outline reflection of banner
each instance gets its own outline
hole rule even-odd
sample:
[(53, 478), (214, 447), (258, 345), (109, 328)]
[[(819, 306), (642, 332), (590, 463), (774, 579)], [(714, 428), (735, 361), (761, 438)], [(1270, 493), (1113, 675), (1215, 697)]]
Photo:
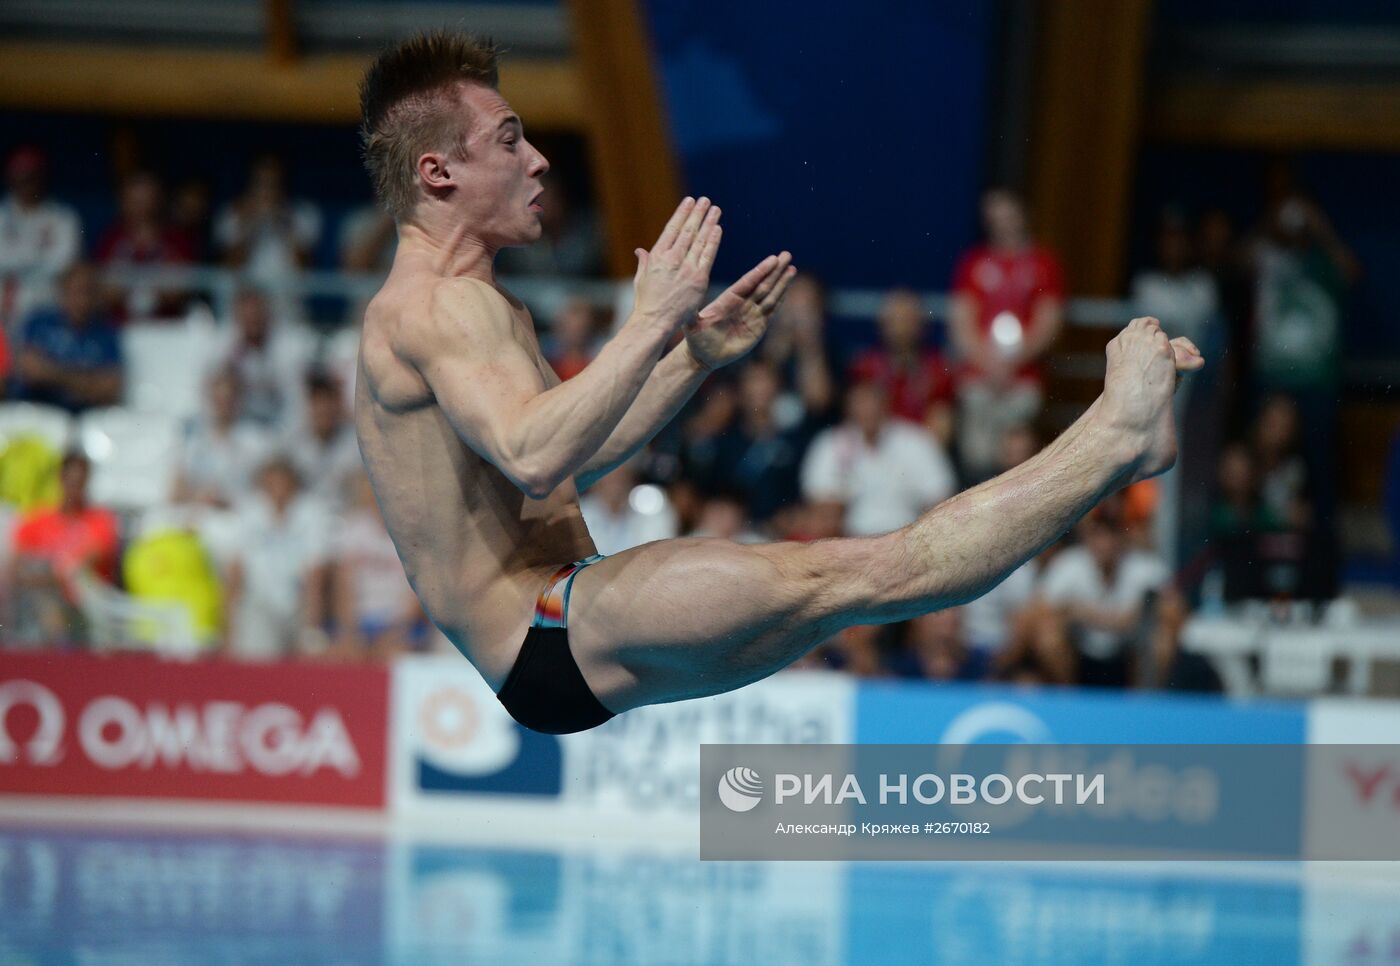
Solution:
[(141, 832), (0, 830), (0, 958), (7, 962), (365, 962), (379, 947), (382, 930), (384, 845), (376, 843), (181, 834), (170, 836)]
[(389, 877), (386, 944), (399, 962), (442, 962), (444, 949), (456, 953), (450, 961), (493, 963), (653, 963), (686, 964), (802, 962), (806, 966), (848, 962), (844, 945), (845, 910), (844, 870), (830, 865), (772, 863), (748, 866), (697, 863), (690, 854), (663, 854), (635, 848), (554, 852), (411, 845), (395, 851)]
[[(1370, 882), (1365, 876), (1349, 879), (1332, 872), (1311, 873), (1304, 895), (1300, 962), (1313, 966), (1387, 966), (1400, 961), (1400, 904), (1396, 900), (1397, 887), (1394, 873), (1379, 872)], [(1279, 960), (1261, 960), (1273, 963)]]
[(1307, 740), (1304, 705), (1274, 701), (1236, 702), (1208, 696), (1187, 696), (1060, 689), (1032, 690), (987, 686), (942, 686), (913, 683), (862, 683), (857, 694), (856, 739), (859, 743), (933, 743), (956, 744), (1000, 743), (1245, 744), (1300, 744)]
[[(935, 863), (884, 864), (858, 863), (848, 866), (851, 932), (846, 961), (853, 963), (1114, 963), (1135, 966), (1179, 966), (1183, 964), (1263, 964), (1287, 966), (1298, 963), (1300, 886), (1276, 875), (1262, 882), (1236, 875), (1214, 879), (1203, 869), (1200, 877), (1174, 876), (1162, 865), (1128, 867), (980, 865), (973, 868)], [(1378, 966), (1386, 960), (1351, 960), (1339, 954), (1317, 965)]]
[(177, 798), (330, 804), (383, 807), (388, 683), (383, 669), (295, 664), (261, 665), (165, 662), (147, 656), (31, 655), (0, 654), (0, 791), (30, 794)]
[(558, 737), (531, 733), (511, 720), (474, 668), (456, 656), (403, 660), (394, 669), (393, 801), (395, 809), (411, 814), (443, 805), (457, 809), (466, 803), (488, 803), (509, 795), (514, 806), (564, 802), (575, 812), (689, 817), (697, 814), (699, 746), (707, 742), (782, 743), (849, 742), (854, 687), (849, 678), (829, 674), (788, 672), (728, 695), (633, 710), (588, 733)]

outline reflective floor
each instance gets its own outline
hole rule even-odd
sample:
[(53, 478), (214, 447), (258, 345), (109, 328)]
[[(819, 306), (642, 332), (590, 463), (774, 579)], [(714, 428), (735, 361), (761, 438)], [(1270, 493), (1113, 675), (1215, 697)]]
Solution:
[(103, 832), (0, 827), (0, 964), (370, 963), (681, 964), (995, 963), (1000, 964), (1333, 963), (1357, 966), (1400, 965), (1400, 875), (1356, 874), (1334, 867), (1322, 878), (1293, 867), (1079, 867), (707, 863), (639, 850), (561, 853), (269, 836)]

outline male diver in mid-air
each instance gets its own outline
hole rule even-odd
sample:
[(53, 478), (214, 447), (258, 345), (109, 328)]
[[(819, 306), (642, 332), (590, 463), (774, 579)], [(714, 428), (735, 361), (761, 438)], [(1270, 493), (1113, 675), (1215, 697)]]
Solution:
[(380, 55), (361, 83), (364, 150), (379, 198), (397, 222), (398, 246), (389, 277), (365, 311), (354, 415), (363, 458), (408, 578), (434, 623), (476, 667), (517, 722), (536, 730), (563, 734), (589, 729), (630, 708), (731, 691), (778, 671), (844, 626), (898, 621), (974, 599), (1061, 534), (1109, 492), (1170, 468), (1177, 453), (1172, 398), (1179, 371), (1198, 369), (1204, 361), (1189, 340), (1169, 340), (1155, 319), (1135, 319), (1108, 344), (1104, 392), (1057, 441), (1009, 472), (943, 502), (906, 527), (874, 537), (752, 544), (697, 537), (658, 541), (604, 558), (597, 553), (579, 510), (578, 491), (624, 461), (673, 418), (710, 372), (742, 357), (756, 345), (795, 271), (787, 252), (767, 257), (713, 301), (701, 307), (720, 238), (720, 210), (705, 199), (684, 199), (650, 251), (638, 250), (633, 312), (588, 367), (562, 385), (542, 356), (530, 313), (495, 281), (496, 252), (539, 239), (541, 179), (549, 165), (525, 138), (520, 120), (497, 91), (496, 50), (465, 33), (437, 33), (413, 38)]

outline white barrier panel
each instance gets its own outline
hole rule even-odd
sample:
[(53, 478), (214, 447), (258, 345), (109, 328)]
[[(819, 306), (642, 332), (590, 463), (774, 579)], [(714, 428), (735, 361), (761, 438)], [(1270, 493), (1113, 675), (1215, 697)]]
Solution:
[(1400, 702), (1325, 699), (1311, 702), (1308, 707), (1308, 744), (1313, 745), (1353, 745), (1344, 757), (1330, 756), (1324, 760), (1310, 749), (1309, 770), (1326, 768), (1322, 776), (1311, 775), (1307, 785), (1305, 854), (1325, 854), (1335, 851), (1328, 843), (1345, 838), (1355, 842), (1358, 835), (1380, 842), (1392, 842), (1400, 832)]
[[(390, 804), (395, 816), (532, 826), (537, 835), (548, 827), (566, 833), (595, 826), (597, 822), (652, 822), (694, 834), (698, 815), (699, 746), (703, 743), (840, 743), (852, 741), (855, 686), (849, 677), (819, 672), (787, 672), (724, 696), (635, 709), (590, 732), (559, 737), (534, 733), (515, 724), (471, 665), (454, 655), (400, 661), (393, 669)], [(503, 820), (501, 805), (510, 805), (511, 820)]]

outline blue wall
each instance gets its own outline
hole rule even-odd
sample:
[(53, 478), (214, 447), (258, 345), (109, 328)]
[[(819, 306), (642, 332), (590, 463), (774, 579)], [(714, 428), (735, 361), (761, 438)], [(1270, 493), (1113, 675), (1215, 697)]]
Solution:
[(799, 264), (837, 285), (947, 287), (956, 255), (976, 236), (976, 199), (982, 185), (987, 97), (992, 69), (995, 5), (978, 0), (958, 3), (890, 2), (874, 4), (757, 4), (740, 0), (652, 0), (647, 5), (674, 140), (682, 160), (687, 190), (712, 196), (725, 210), (726, 235), (715, 273), (733, 278), (767, 252), (790, 248)]

